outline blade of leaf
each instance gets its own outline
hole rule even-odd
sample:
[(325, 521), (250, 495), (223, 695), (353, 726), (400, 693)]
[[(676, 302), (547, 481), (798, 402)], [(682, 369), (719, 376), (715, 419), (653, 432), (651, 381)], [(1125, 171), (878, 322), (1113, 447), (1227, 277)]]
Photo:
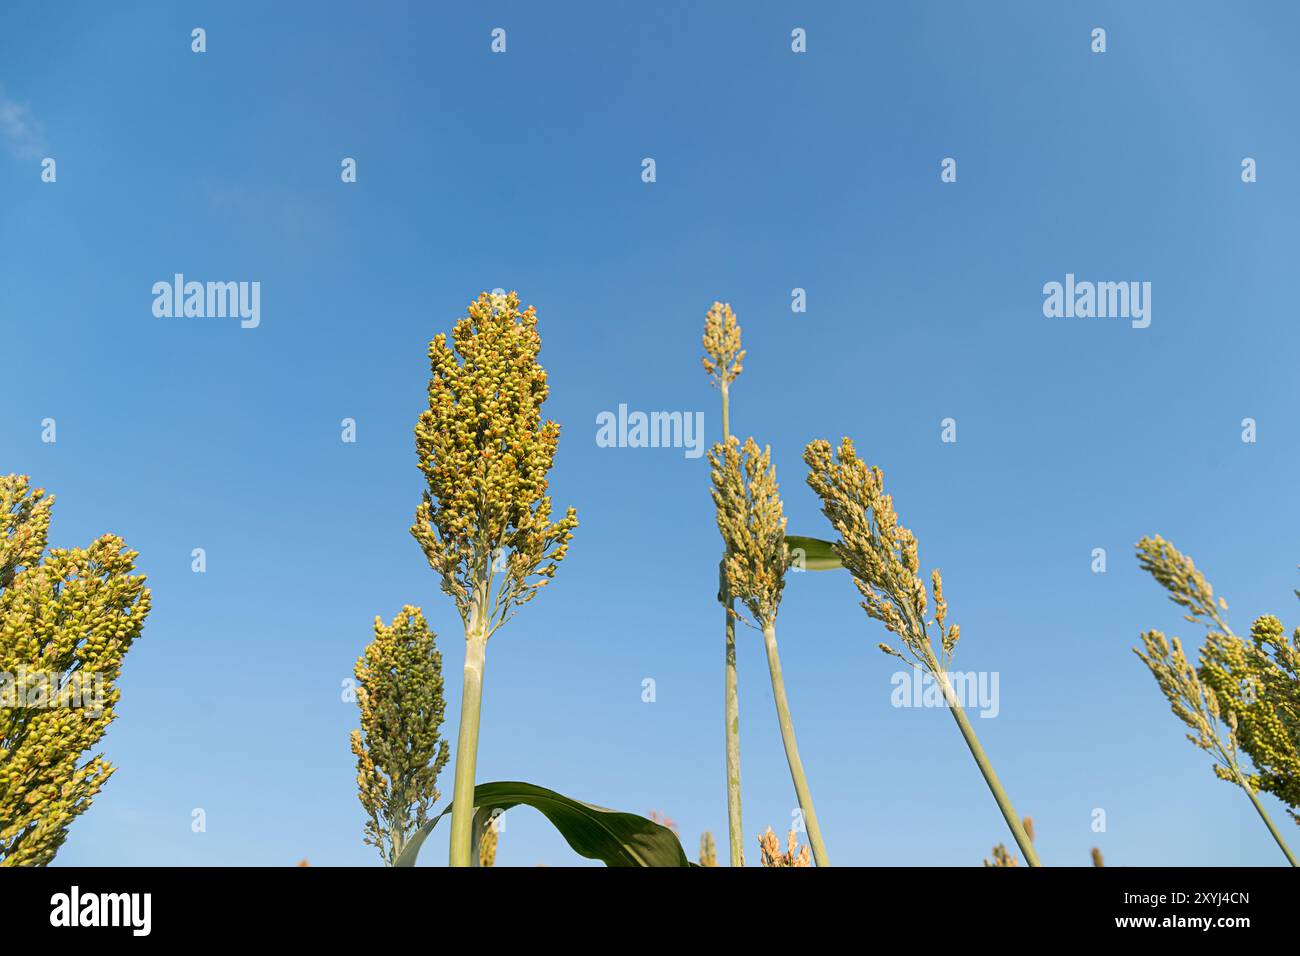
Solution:
[(542, 787), (522, 782), (494, 782), (476, 786), (475, 795), (476, 805), (484, 810), (505, 809), (518, 805), (532, 806), (545, 816), (579, 855), (600, 861), (611, 867), (688, 867), (690, 862), (673, 831), (640, 815), (616, 811), (581, 802)]
[(831, 542), (810, 537), (786, 535), (785, 539), (795, 565), (809, 571), (819, 571), (842, 568), (842, 563)]
[(394, 863), (394, 867), (413, 867), (415, 863), (422, 845), (439, 821), (451, 811), (450, 804), (446, 809), (430, 820), (413, 834)]
[[(672, 831), (640, 815), (616, 811), (578, 801), (551, 790), (523, 782), (506, 781), (480, 784), (475, 787), (475, 808), (485, 813), (498, 809), (503, 811), (518, 805), (530, 806), (542, 813), (580, 856), (601, 861), (612, 867), (686, 867), (691, 865), (679, 841)], [(414, 833), (397, 860), (394, 866), (413, 866), (423, 843), (436, 824), (452, 810), (449, 806)]]

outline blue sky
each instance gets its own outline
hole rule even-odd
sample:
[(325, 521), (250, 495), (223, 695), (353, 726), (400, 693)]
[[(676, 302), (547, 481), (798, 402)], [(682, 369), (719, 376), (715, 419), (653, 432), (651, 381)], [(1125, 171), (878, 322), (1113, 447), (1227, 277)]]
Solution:
[[(678, 450), (597, 448), (595, 416), (614, 409), (704, 411), (710, 442), (718, 437), (717, 397), (698, 365), (703, 314), (716, 298), (736, 308), (749, 354), (733, 395), (732, 429), (772, 445), (792, 533), (827, 534), (799, 457), (810, 438), (848, 436), (879, 466), (963, 630), (956, 668), (1000, 673), (1000, 715), (975, 724), (1019, 811), (1035, 818), (1044, 864), (1084, 865), (1094, 844), (1116, 865), (1278, 864), (1283, 860), (1242, 793), (1214, 778), (1131, 649), (1145, 627), (1201, 638), (1135, 565), (1133, 542), (1159, 532), (1193, 555), (1229, 601), (1238, 630), (1266, 611), (1296, 625), (1295, 323), (1297, 10), (1289, 3), (600, 4), (89, 4), (0, 11), (0, 310), (6, 354), (0, 470), (25, 473), (58, 496), (51, 543), (70, 547), (111, 530), (140, 552), (155, 608), (125, 667), (119, 716), (103, 746), (119, 770), (59, 852), (61, 864), (377, 864), (363, 837), (348, 738), (357, 710), (340, 695), (375, 617), (422, 605), (445, 653), (453, 740), (463, 644), (455, 611), (407, 530), (422, 487), (411, 435), (429, 377), (425, 348), (480, 290), (507, 287), (538, 307), (561, 444), (551, 486), (558, 507), (577, 506), (581, 526), (555, 583), (490, 642), (478, 779), (526, 779), (602, 805), (672, 816), (691, 855), (706, 828), (725, 844), (719, 554), (705, 463)], [(844, 574), (793, 577), (780, 614), (782, 658), (799, 741), (832, 862), (974, 865), (1010, 835), (947, 713), (890, 706), (893, 665)], [(794, 806), (759, 636), (740, 633), (742, 776), (748, 858), (763, 827), (785, 828)], [(193, 279), (261, 282), (261, 325), (153, 316), (151, 286), (180, 272)], [(1065, 277), (1152, 282), (1152, 323), (1044, 317), (1042, 286)], [(501, 864), (578, 862), (540, 816), (515, 810), (500, 845)], [(424, 864), (445, 862), (446, 831), (427, 844)], [(940, 183), (942, 158), (958, 160), (958, 182)], [(792, 28), (806, 28), (808, 53), (790, 52)], [(489, 52), (492, 28), (507, 30), (507, 53)], [(1258, 160), (1258, 183), (1241, 182), (1242, 158)], [(357, 159), (358, 182), (340, 182), (340, 161)], [(207, 29), (207, 53), (190, 52), (193, 27)], [(792, 288), (807, 289), (807, 313), (791, 313)], [(44, 156), (57, 159), (57, 183), (40, 182)], [(1107, 53), (1089, 51), (1095, 26), (1107, 29)], [(1287, 836), (1296, 832), (1275, 800), (1265, 800)], [(957, 420), (957, 443), (939, 441), (945, 417)], [(42, 419), (57, 420), (57, 443), (41, 442)], [(657, 182), (641, 182), (642, 158), (656, 159)], [(1244, 417), (1257, 420), (1258, 441), (1240, 441)], [(207, 550), (207, 573), (190, 571), (195, 547)], [(1107, 574), (1089, 568), (1096, 547), (1108, 552)], [(207, 832), (191, 832), (192, 809), (206, 811)]]

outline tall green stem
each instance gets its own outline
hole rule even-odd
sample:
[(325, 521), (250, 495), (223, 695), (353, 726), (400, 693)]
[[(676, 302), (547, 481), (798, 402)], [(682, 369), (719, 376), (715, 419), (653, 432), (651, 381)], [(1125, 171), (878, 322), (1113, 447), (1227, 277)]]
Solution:
[[(720, 575), (720, 596), (725, 608), (725, 728), (729, 849), (730, 866), (744, 866), (743, 853), (744, 837), (741, 806), (738, 684), (736, 662), (734, 600), (729, 591), (724, 570)], [(724, 376), (721, 386), (723, 444), (725, 448), (729, 437), (729, 397), (728, 384)]]
[(1032, 843), (1024, 829), (1023, 825), (984, 751), (944, 671), (936, 667), (935, 676), (941, 687), (950, 710), (960, 729), (967, 745), (971, 752), (1010, 829), (1015, 840), (1030, 867), (1037, 867), (1041, 865)]
[(470, 867), (477, 850), (473, 840), (474, 798), (476, 763), (485, 659), (486, 638), (480, 625), (472, 622), (466, 633), (466, 649), (463, 690), (455, 769), (449, 865)]
[(829, 862), (821, 835), (812, 799), (798, 750), (779, 659), (774, 624), (766, 624), (763, 629), (768, 664), (781, 733), (786, 755), (812, 853), (818, 867), (828, 866)]
[(1241, 777), (1238, 772), (1238, 779), (1242, 787), (1250, 798), (1255, 808), (1292, 867), (1300, 866), (1266, 811), (1253, 790)]

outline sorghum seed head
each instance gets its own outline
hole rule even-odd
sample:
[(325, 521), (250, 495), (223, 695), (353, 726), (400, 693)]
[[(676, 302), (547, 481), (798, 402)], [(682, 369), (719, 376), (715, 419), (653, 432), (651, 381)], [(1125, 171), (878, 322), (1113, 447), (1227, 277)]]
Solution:
[(706, 315), (703, 345), (706, 354), (702, 361), (703, 367), (715, 385), (722, 387), (734, 380), (743, 370), (742, 362), (746, 353), (741, 347), (741, 331), (730, 305), (715, 301)]
[[(574, 508), (552, 523), (548, 479), (558, 444), (559, 425), (542, 419), (541, 408), (549, 392), (546, 373), (537, 359), (540, 348), (535, 307), (520, 311), (516, 293), (505, 295), (482, 293), (454, 327), (450, 347), (445, 334), (436, 335), (428, 348), (432, 373), (428, 389), (428, 404), (415, 429), (419, 466), (428, 484), (411, 530), (467, 625), (474, 620), (487, 636), (551, 579), (567, 551), (577, 520)], [(505, 572), (495, 599), (489, 601), (486, 591), (497, 571)], [(482, 621), (489, 604), (496, 616)]]
[[(871, 467), (858, 457), (851, 439), (844, 438), (835, 454), (826, 440), (815, 440), (806, 447), (803, 458), (809, 468), (808, 483), (821, 500), (823, 513), (840, 536), (834, 547), (845, 568), (849, 570), (862, 597), (865, 612), (897, 636), (918, 665), (933, 671), (944, 666), (935, 656), (926, 620), (928, 594), (920, 573), (919, 547), (912, 532), (900, 524), (891, 496), (883, 491), (883, 475), (879, 467)], [(937, 569), (931, 576), (942, 652), (950, 656), (960, 632), (955, 624), (943, 630), (949, 609), (942, 591), (942, 579)]]
[(744, 603), (761, 628), (775, 623), (791, 557), (785, 541), (786, 522), (769, 448), (760, 449), (751, 437), (741, 449), (737, 437), (728, 436), (726, 447), (716, 443), (709, 453), (716, 517), (727, 551), (723, 567), (730, 593)]

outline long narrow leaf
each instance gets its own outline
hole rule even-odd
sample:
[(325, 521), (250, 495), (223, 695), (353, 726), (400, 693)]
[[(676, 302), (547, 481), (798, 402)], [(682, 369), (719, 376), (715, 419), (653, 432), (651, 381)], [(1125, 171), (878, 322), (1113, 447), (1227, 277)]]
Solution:
[(428, 836), (443, 817), (450, 813), (450, 805), (413, 834), (394, 863), (394, 867), (414, 867), (420, 849)]
[[(527, 783), (507, 781), (479, 784), (474, 790), (476, 809), (483, 812), (502, 811), (518, 805), (531, 806), (547, 817), (574, 850), (583, 857), (598, 860), (612, 867), (686, 867), (691, 865), (676, 836), (667, 828), (639, 815), (611, 810), (578, 801), (548, 789)], [(396, 862), (395, 866), (413, 866), (422, 844), (441, 818), (450, 812), (449, 806), (413, 835)]]

